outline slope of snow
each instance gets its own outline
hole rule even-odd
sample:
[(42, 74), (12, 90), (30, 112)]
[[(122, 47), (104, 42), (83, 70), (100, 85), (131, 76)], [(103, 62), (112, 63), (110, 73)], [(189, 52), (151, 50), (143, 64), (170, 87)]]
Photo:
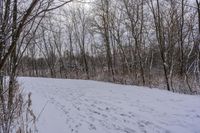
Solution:
[(153, 90), (143, 87), (127, 86), (113, 84), (93, 81), (75, 80), (57, 79), (35, 78), (19, 78), (20, 84), (25, 90), (25, 92), (32, 92), (33, 106), (35, 113), (38, 117), (37, 127), (40, 133), (200, 133), (200, 96), (193, 96), (177, 94), (155, 89)]

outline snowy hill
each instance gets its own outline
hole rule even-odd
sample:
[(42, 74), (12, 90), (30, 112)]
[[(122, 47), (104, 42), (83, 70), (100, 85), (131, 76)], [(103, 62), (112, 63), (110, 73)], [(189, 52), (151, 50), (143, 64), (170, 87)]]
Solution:
[(26, 92), (32, 92), (33, 107), (36, 115), (39, 117), (37, 127), (40, 133), (200, 133), (200, 96), (193, 96), (177, 94), (172, 93), (155, 89), (153, 90), (146, 88), (131, 86), (115, 85), (115, 84), (92, 81), (57, 79), (35, 78), (19, 78), (20, 83)]

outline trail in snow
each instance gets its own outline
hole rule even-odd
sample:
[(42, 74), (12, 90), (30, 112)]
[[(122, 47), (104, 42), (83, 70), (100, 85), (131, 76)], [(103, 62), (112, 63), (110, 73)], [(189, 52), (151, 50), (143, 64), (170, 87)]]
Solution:
[(107, 83), (92, 81), (76, 80), (56, 79), (34, 78), (19, 78), (20, 83), (26, 92), (32, 92), (33, 107), (37, 117), (41, 112), (41, 115), (38, 120), (37, 126), (40, 133), (200, 133), (200, 96), (193, 96), (170, 93), (170, 92), (155, 89), (153, 90), (142, 87), (128, 86), (118, 85)]

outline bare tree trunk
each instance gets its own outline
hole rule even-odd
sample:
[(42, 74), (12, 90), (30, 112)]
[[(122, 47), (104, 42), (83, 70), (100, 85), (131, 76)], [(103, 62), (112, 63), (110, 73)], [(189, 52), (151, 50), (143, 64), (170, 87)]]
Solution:
[(102, 4), (101, 6), (103, 7), (103, 17), (102, 15), (103, 23), (104, 41), (106, 49), (106, 53), (107, 61), (109, 76), (113, 76), (112, 77), (113, 82), (115, 80), (114, 77), (114, 72), (113, 68), (112, 59), (111, 49), (110, 42), (109, 37), (110, 39), (109, 30), (109, 5), (110, 5), (108, 0), (101, 0)]
[(18, 12), (17, 7), (18, 9), (17, 4), (18, 0), (14, 0), (13, 9), (13, 24), (12, 31), (13, 29), (12, 34), (12, 45), (16, 45), (15, 46), (11, 55), (11, 66), (9, 84), (9, 93), (8, 106), (9, 110), (11, 110), (14, 94), (12, 93), (14, 93), (16, 78), (15, 80), (16, 76), (15, 78), (16, 74), (17, 65), (16, 62), (17, 64), (16, 50), (17, 40), (16, 36), (17, 20), (17, 10)]
[[(164, 33), (163, 28), (163, 21), (162, 23), (163, 19), (161, 18), (160, 5), (159, 0), (156, 0), (156, 3), (157, 7), (155, 10), (155, 8), (152, 0), (150, 2), (150, 6), (153, 14), (154, 20), (156, 31), (156, 35), (159, 47), (161, 57), (162, 61), (162, 63), (164, 74), (165, 81), (167, 86), (167, 90), (170, 91), (171, 89), (170, 90), (169, 74), (168, 67), (169, 67), (167, 63), (166, 57), (167, 55), (165, 43), (165, 37), (163, 31)], [(156, 10), (157, 8), (157, 11)]]
[(198, 15), (198, 29), (199, 33), (198, 31), (199, 35), (198, 33), (196, 44), (197, 42), (196, 46), (197, 44), (197, 74), (196, 75), (197, 79), (197, 83), (199, 86), (200, 89), (200, 1), (196, 0)]
[[(3, 27), (3, 0), (0, 0), (0, 57), (2, 57), (3, 53), (3, 37), (4, 39), (3, 34), (3, 29), (2, 31)], [(4, 74), (3, 76), (3, 72), (4, 71), (0, 70), (0, 95), (2, 95), (3, 91), (3, 78)]]

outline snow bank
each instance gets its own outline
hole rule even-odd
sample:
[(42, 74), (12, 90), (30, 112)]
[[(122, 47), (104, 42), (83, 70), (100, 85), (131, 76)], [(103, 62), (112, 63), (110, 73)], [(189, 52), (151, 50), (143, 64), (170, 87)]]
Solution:
[(36, 115), (38, 116), (38, 121), (37, 126), (40, 133), (200, 133), (200, 96), (193, 96), (177, 94), (155, 89), (153, 90), (147, 88), (132, 86), (126, 86), (93, 81), (75, 80), (57, 79), (35, 78), (19, 78), (20, 83), (27, 93), (32, 92), (33, 107)]

